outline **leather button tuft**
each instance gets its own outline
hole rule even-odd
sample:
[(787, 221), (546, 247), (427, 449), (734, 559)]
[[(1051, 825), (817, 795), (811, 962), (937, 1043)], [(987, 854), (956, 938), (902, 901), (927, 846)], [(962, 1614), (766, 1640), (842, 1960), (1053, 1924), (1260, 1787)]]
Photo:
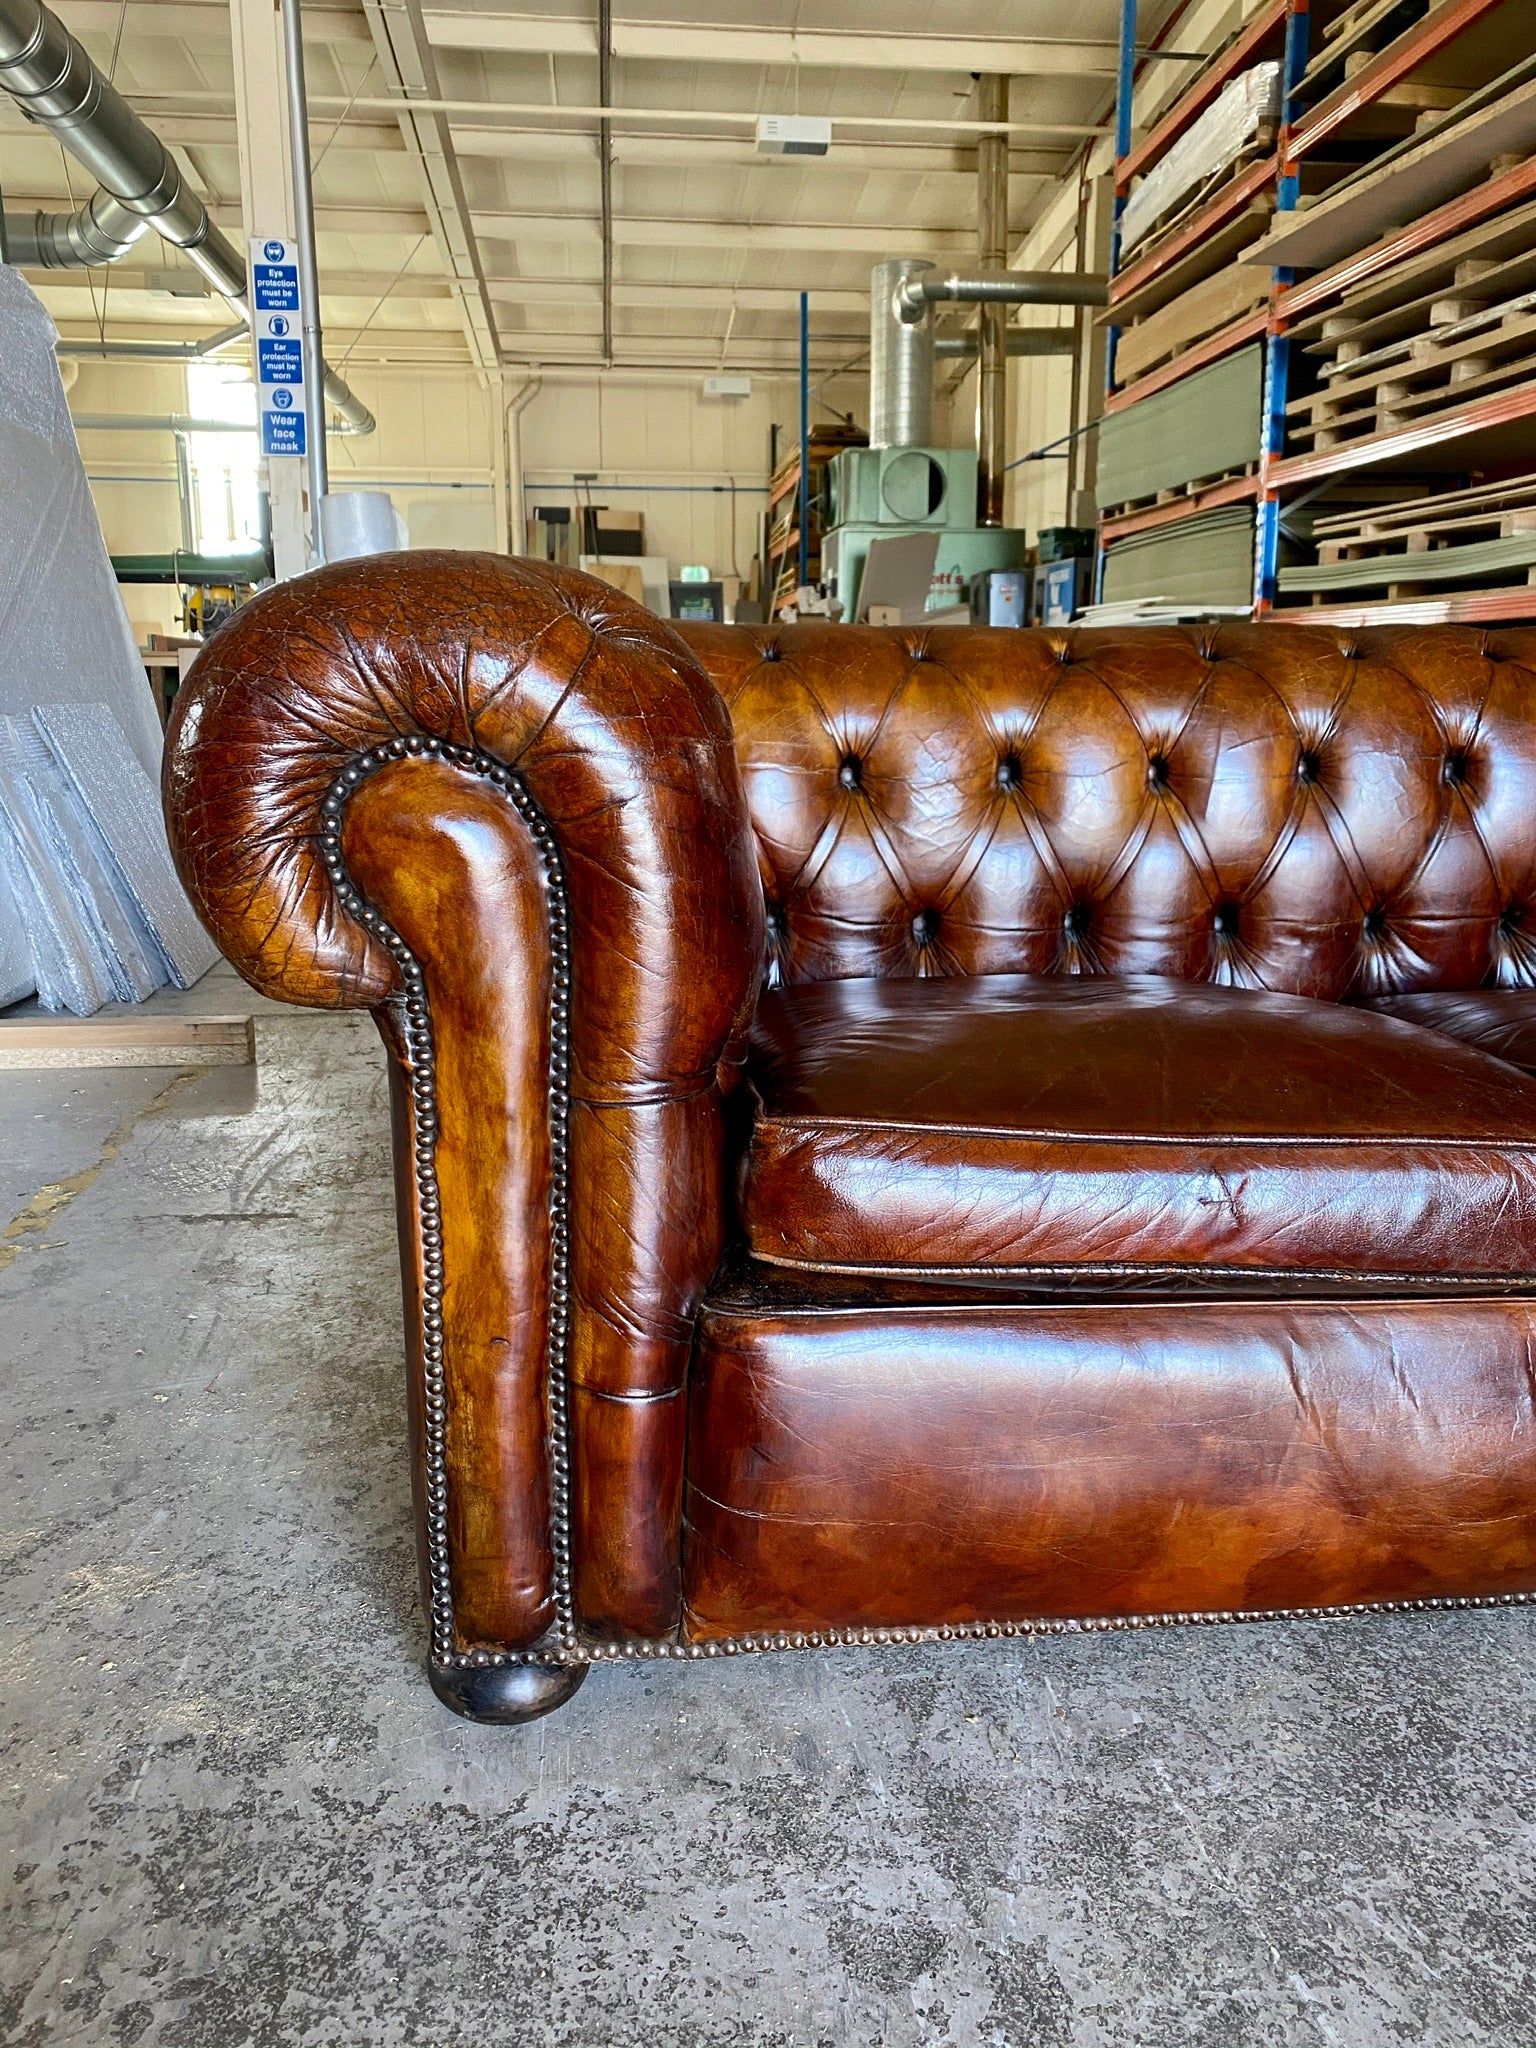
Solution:
[(1090, 926), (1092, 913), (1089, 905), (1080, 903), (1069, 907), (1064, 918), (1064, 929), (1069, 938), (1079, 939), (1085, 935)]
[(1458, 788), (1464, 785), (1468, 778), (1469, 762), (1465, 752), (1458, 749), (1447, 753), (1443, 768), (1443, 776), (1447, 785), (1453, 788)]
[(1216, 910), (1213, 922), (1216, 933), (1223, 937), (1232, 937), (1237, 934), (1240, 922), (1240, 913), (1237, 906), (1228, 904), (1221, 906)]
[(1374, 940), (1380, 939), (1385, 932), (1387, 919), (1385, 910), (1377, 906), (1368, 912), (1364, 920), (1364, 932), (1367, 939)]
[(1149, 757), (1147, 776), (1148, 782), (1152, 788), (1161, 790), (1168, 786), (1169, 776), (1169, 765), (1166, 757), (1160, 754), (1154, 754)]
[(1522, 929), (1526, 912), (1522, 906), (1510, 905), (1505, 908), (1499, 919), (1499, 931), (1507, 935)]
[(996, 777), (998, 787), (1006, 791), (1018, 788), (1022, 779), (1022, 765), (1016, 756), (1010, 754), (999, 761)]
[(937, 937), (940, 921), (938, 910), (930, 909), (918, 913), (912, 920), (912, 933), (915, 944), (920, 948), (930, 945)]
[(1321, 765), (1319, 757), (1315, 752), (1308, 750), (1302, 753), (1299, 759), (1297, 773), (1299, 782), (1309, 786), (1318, 782)]
[(862, 776), (862, 762), (858, 756), (850, 754), (844, 757), (838, 769), (838, 780), (843, 788), (850, 791), (858, 790), (861, 786)]
[(777, 642), (768, 642), (761, 648), (761, 659), (765, 662), (778, 662), (783, 658)]

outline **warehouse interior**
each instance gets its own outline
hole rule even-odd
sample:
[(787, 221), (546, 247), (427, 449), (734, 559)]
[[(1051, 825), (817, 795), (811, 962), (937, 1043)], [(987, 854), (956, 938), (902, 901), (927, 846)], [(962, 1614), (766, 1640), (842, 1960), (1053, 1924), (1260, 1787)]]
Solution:
[[(397, 1272), (397, 1176), (421, 1045), (338, 998), (282, 989), (283, 906), (257, 973), (207, 909), (213, 889), (176, 829), (177, 772), (259, 616), (302, 644), (312, 577), (386, 575), (546, 573), (695, 650), (740, 725), (765, 672), (814, 631), (826, 674), (881, 674), (873, 634), (944, 673), (1001, 672), (1041, 635), (1064, 665), (1084, 632), (1181, 635), (1220, 669), (1216, 636), (1309, 627), (1345, 658), (1375, 632), (1445, 723), (1444, 801), (1536, 720), (1536, 699), (1474, 694), (1473, 669), (1524, 678), (1536, 608), (1536, 9), (1521, 0), (975, 0), (869, 9), (828, 0), (0, 0), (0, 795), (0, 1324), (8, 1464), (0, 1681), (7, 1708), (0, 2036), (21, 2048), (490, 2042), (698, 2048), (1151, 2048), (1185, 2042), (1503, 2047), (1531, 2039), (1529, 1751), (1536, 1723), (1526, 1590), (1458, 1599), (1297, 1598), (1284, 1623), (1103, 1634), (992, 1627), (844, 1633), (834, 1654), (676, 1663), (600, 1644), (547, 1719), (505, 1728), (447, 1714), (419, 1678), (434, 1594), (432, 1460), (406, 1447), (399, 1339), (432, 1283)], [(1367, 905), (1414, 778), (1342, 774), (1289, 918), (1322, 903), (1334, 846), (1359, 895), (1377, 999), (1406, 988), (1528, 988), (1534, 862), (1501, 850), (1536, 765), (1477, 789), (1478, 909), (1496, 935), (1475, 979), (1440, 979), (1438, 888), (1475, 862), (1448, 825)], [(974, 971), (909, 890), (910, 847), (944, 841), (952, 813), (894, 800), (869, 829), (865, 893), (894, 892), (882, 972), (918, 979)], [(1081, 883), (1054, 845), (1066, 937), (1034, 975), (1173, 974), (1100, 912), (1116, 883), (1172, 859), (1148, 827)], [(1236, 881), (1244, 828), (1212, 807), (1205, 829), (1215, 950), (1186, 979), (1265, 988), (1264, 943), (1246, 923), (1293, 841)], [(1203, 685), (1139, 752), (1117, 727), (1096, 771), (1163, 791), (1184, 730), (1248, 731)], [(824, 702), (829, 780), (859, 802), (900, 692), (877, 715)], [(1305, 725), (1299, 782), (1318, 781), (1346, 717), (1309, 704), (1311, 653), (1274, 669)], [(767, 986), (812, 973), (785, 896), (767, 901)], [(243, 810), (254, 901), (288, 812)], [(853, 914), (825, 917), (815, 978), (851, 976)], [(795, 858), (831, 875), (852, 841), (830, 826)], [(339, 779), (311, 837), (340, 877)], [(1028, 779), (1022, 718), (1001, 738), (1000, 788)], [(1412, 634), (1464, 629), (1444, 684)], [(1050, 745), (1100, 745), (1085, 695)], [(751, 676), (707, 631), (756, 634)], [(1102, 689), (1138, 719), (1135, 660)], [(262, 780), (254, 742), (226, 780)]]

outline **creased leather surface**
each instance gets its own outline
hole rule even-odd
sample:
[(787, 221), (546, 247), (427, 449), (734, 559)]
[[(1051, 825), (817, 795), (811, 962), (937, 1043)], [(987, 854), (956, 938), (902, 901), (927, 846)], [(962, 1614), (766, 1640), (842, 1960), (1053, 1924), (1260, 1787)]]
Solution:
[(963, 628), (854, 629), (807, 625), (683, 629), (730, 704), (768, 901), (773, 973), (785, 982), (879, 975), (1150, 973), (1335, 999), (1410, 990), (1536, 984), (1536, 631), (1408, 627), (1356, 633), (1277, 625), (1010, 632)]
[(1526, 1071), (1536, 1070), (1536, 989), (1519, 988), (1446, 989), (1368, 999), (1367, 1008), (1474, 1046)]
[(983, 1267), (1121, 1266), (1520, 1277), (1536, 1273), (1536, 1081), (1470, 1047), (1356, 1008), (1252, 991), (1197, 987), (1148, 976), (1102, 981), (990, 976), (949, 981), (845, 980), (768, 992), (753, 1024), (749, 1071), (759, 1106), (743, 1175), (743, 1220), (756, 1258), (870, 1271)]
[[(544, 1407), (550, 1259), (550, 1132), (542, 1106), (547, 1085), (552, 967), (547, 887), (535, 843), (504, 797), (483, 779), (441, 761), (392, 762), (361, 785), (346, 810), (343, 843), (349, 874), (410, 948), (425, 972), (437, 1073), (436, 1181), (444, 1215), (453, 1220), (452, 1262), (443, 1296), (444, 1343), (455, 1381), (447, 1416), (449, 1541), (459, 1634), (468, 1643), (527, 1642), (542, 1634), (554, 1617)], [(412, 1128), (396, 1123), (396, 1186), (414, 1183)], [(406, 1325), (413, 1386), (420, 1378), (420, 1313)], [(402, 1034), (391, 1027), (384, 1036), (397, 1057), (410, 1055)], [(414, 1262), (410, 1239), (402, 1241), (407, 1273)]]
[[(539, 564), (463, 554), (422, 552), (340, 564), (261, 594), (210, 642), (178, 700), (165, 757), (166, 810), (180, 871), (207, 925), (241, 972), (265, 993), (319, 1006), (379, 1005), (395, 992), (392, 964), (380, 944), (338, 907), (318, 851), (320, 803), (344, 765), (379, 742), (415, 733), (480, 748), (517, 770), (561, 846), (572, 911), (572, 1353), (577, 1600), (596, 1626), (651, 1632), (669, 1626), (677, 1606), (677, 1530), (660, 1525), (681, 1484), (682, 1386), (697, 1297), (717, 1262), (725, 1223), (719, 1066), (738, 1035), (761, 970), (761, 901), (728, 720), (717, 694), (666, 626), (607, 586)], [(482, 1288), (471, 1263), (488, 1254), (466, 1178), (462, 1200), (444, 1209), (448, 1293)], [(481, 1328), (473, 1355), (449, 1347), (450, 1405), (495, 1414), (480, 1364), (504, 1332)], [(473, 961), (465, 935), (449, 927), (436, 935), (439, 960), (466, 952), (461, 1042), (474, 1039)], [(522, 1441), (509, 1445), (503, 1487), (540, 1488)], [(526, 1073), (514, 1073), (517, 1116), (543, 1122), (547, 1107)], [(602, 1498), (603, 1475), (632, 1459), (625, 1501)], [(477, 1055), (493, 1071), (504, 1058), (488, 1011)], [(640, 1527), (606, 1528), (638, 1496), (648, 1503)]]
[(1536, 1590), (1536, 1432), (1530, 1359), (1536, 1354), (1536, 1303), (1461, 1300), (1447, 1303), (1136, 1303), (744, 1313), (706, 1307), (693, 1379), (685, 1574), (688, 1633), (701, 1639), (740, 1631), (1270, 1608)]

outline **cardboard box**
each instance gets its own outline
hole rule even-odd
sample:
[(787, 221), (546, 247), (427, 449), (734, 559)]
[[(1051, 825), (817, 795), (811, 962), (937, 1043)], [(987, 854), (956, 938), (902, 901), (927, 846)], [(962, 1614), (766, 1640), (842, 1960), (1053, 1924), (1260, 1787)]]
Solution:
[(589, 574), (619, 590), (639, 603), (645, 603), (645, 593), (642, 572), (638, 563), (603, 561), (591, 564), (588, 569)]

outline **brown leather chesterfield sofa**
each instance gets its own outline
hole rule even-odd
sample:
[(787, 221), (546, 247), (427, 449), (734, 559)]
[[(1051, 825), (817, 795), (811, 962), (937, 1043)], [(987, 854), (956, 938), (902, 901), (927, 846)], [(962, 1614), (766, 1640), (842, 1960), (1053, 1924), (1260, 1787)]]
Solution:
[(1536, 633), (1235, 627), (1127, 632), (668, 627), (601, 584), (517, 560), (421, 553), (329, 568), (261, 595), (208, 645), (176, 707), (165, 799), (183, 877), (216, 939), (255, 987), (300, 1004), (372, 1008), (392, 1071), (412, 1452), (434, 1688), (460, 1713), (525, 1720), (568, 1698), (593, 1662), (1529, 1601), (1536, 1564)]

